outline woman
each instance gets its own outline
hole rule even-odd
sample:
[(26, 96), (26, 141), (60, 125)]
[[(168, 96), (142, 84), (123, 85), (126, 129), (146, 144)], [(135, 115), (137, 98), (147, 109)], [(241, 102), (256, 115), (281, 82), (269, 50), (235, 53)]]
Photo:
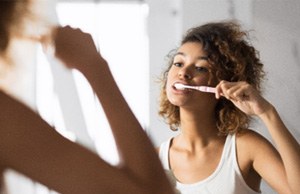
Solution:
[[(298, 143), (285, 126), (277, 112), (270, 102), (261, 96), (261, 81), (264, 77), (263, 66), (254, 47), (249, 44), (247, 37), (247, 32), (241, 30), (240, 25), (232, 20), (222, 22), (210, 23), (190, 29), (182, 40), (181, 45), (171, 57), (169, 65), (163, 76), (160, 109), (160, 115), (164, 117), (172, 129), (180, 128), (180, 134), (163, 143), (158, 150), (165, 169), (169, 170), (179, 192), (183, 194), (199, 193), (246, 194), (260, 193), (260, 183), (263, 178), (276, 192), (284, 194), (294, 194), (300, 192), (300, 148)], [(255, 116), (263, 121), (272, 137), (277, 149), (272, 146), (266, 139), (254, 131), (249, 129), (250, 116)], [(208, 92), (203, 92), (195, 90), (178, 88), (176, 84), (215, 87), (215, 94)]]
[(162, 193), (169, 194), (173, 191), (164, 173), (159, 160), (151, 143), (129, 108), (121, 94), (114, 80), (106, 62), (97, 51), (90, 35), (68, 27), (54, 29), (51, 36), (34, 33), (26, 30), (28, 23), (40, 22), (31, 7), (37, 2), (30, 0), (8, 0), (0, 2), (0, 64), (3, 69), (14, 66), (14, 57), (19, 53), (10, 53), (12, 40), (27, 40), (37, 44), (41, 41), (53, 40), (55, 48), (55, 55), (68, 67), (78, 69), (87, 78), (102, 104), (112, 129), (120, 155), (121, 161), (120, 166), (111, 166), (94, 153), (66, 139), (59, 134), (29, 108), (6, 93), (4, 89), (0, 88), (0, 164), (1, 174), (6, 168), (11, 168), (61, 193), (90, 193), (104, 193), (108, 194), (125, 193), (131, 194), (136, 193), (145, 194)]

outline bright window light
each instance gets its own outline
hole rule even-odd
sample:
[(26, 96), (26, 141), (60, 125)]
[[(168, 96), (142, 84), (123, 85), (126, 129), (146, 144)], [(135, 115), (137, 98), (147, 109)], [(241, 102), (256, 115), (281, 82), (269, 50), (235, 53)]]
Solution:
[[(102, 55), (108, 62), (113, 75), (125, 98), (141, 124), (146, 129), (149, 125), (149, 70), (147, 25), (148, 9), (147, 5), (139, 2), (135, 3), (100, 3), (82, 2), (58, 2), (56, 9), (59, 23), (62, 25), (68, 25), (81, 28), (83, 31), (91, 33)], [(73, 71), (74, 76), (84, 118), (87, 126), (88, 132), (94, 143), (99, 154), (106, 160), (113, 164), (118, 162), (119, 160), (111, 131), (100, 105), (96, 99), (90, 87), (82, 75), (78, 71)], [(45, 65), (38, 67), (37, 74), (37, 83), (44, 83), (41, 87), (37, 86), (38, 99), (51, 98), (55, 99), (55, 95), (48, 91), (42, 91), (46, 82), (51, 88), (51, 74), (49, 66)], [(52, 118), (52, 123), (56, 123), (56, 128), (64, 128), (64, 122), (58, 118)], [(45, 117), (50, 114), (60, 115), (59, 103), (54, 103), (56, 108), (55, 113), (50, 113), (45, 110)], [(42, 109), (46, 109), (52, 106), (41, 101), (38, 106)]]

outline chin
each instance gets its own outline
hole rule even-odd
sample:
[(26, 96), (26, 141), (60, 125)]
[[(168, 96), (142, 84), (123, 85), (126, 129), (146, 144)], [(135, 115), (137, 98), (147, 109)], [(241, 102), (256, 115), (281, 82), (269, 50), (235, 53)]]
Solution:
[(185, 105), (185, 101), (176, 99), (169, 99), (169, 101), (172, 105), (180, 107), (181, 106)]

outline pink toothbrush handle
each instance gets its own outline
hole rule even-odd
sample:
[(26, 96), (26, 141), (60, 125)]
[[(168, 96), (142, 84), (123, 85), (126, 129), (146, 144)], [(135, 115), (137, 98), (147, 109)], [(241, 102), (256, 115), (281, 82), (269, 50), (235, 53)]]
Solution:
[(199, 90), (203, 92), (215, 93), (216, 92), (216, 88), (205, 86), (201, 86), (200, 85)]

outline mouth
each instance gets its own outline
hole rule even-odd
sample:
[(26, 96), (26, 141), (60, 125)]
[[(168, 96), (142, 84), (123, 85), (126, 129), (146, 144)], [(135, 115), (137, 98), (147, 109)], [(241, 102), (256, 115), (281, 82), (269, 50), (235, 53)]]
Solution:
[(187, 89), (183, 88), (178, 88), (173, 85), (172, 88), (177, 91), (183, 91)]
[(181, 86), (186, 85), (188, 85), (186, 83), (176, 82), (175, 81), (172, 85), (173, 90), (177, 91), (175, 92), (186, 93), (190, 91), (190, 89), (188, 89)]
[(184, 84), (179, 82), (175, 82), (172, 84), (172, 88), (176, 90), (184, 90), (186, 89), (182, 87), (178, 87), (178, 85), (182, 85)]
[(186, 88), (184, 84), (179, 83), (175, 83), (173, 86), (174, 87), (178, 90), (185, 90)]

